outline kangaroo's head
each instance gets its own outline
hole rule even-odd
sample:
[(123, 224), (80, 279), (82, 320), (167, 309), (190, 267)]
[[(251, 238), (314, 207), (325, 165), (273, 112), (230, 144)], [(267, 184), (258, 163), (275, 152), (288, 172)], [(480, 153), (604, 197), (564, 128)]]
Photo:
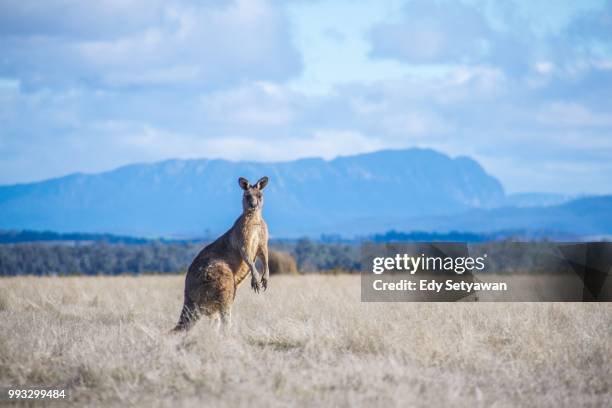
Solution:
[(244, 190), (242, 202), (244, 212), (251, 211), (261, 209), (263, 206), (264, 200), (262, 191), (268, 183), (268, 177), (264, 176), (252, 186), (246, 178), (240, 177), (239, 182), (240, 187)]

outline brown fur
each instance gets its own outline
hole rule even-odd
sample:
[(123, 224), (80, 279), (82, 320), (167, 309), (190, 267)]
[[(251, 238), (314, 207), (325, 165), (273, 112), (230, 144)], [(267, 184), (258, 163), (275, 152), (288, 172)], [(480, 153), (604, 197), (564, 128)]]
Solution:
[[(237, 287), (251, 272), (251, 286), (256, 293), (267, 288), (269, 276), (268, 263), (268, 229), (261, 213), (263, 205), (263, 190), (269, 179), (264, 176), (254, 185), (250, 185), (246, 179), (240, 177), (239, 184), (244, 191), (243, 198), (243, 212), (230, 229), (215, 241), (204, 248), (196, 257), (189, 268), (185, 280), (184, 303), (178, 324), (173, 331), (189, 330), (201, 314), (211, 317), (218, 315), (226, 328), (231, 324), (231, 307), (236, 294)], [(256, 258), (262, 259), (263, 273), (260, 277), (255, 265)]]

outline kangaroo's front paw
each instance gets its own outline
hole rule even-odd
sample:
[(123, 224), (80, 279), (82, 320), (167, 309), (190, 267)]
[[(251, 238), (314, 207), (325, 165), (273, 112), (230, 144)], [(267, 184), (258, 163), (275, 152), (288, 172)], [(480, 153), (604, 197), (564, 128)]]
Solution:
[(264, 291), (267, 290), (268, 283), (268, 279), (264, 276), (262, 274), (261, 281), (261, 285)]
[(260, 283), (256, 280), (258, 279), (252, 278), (251, 281), (251, 286), (253, 290), (257, 293), (259, 293), (260, 289)]

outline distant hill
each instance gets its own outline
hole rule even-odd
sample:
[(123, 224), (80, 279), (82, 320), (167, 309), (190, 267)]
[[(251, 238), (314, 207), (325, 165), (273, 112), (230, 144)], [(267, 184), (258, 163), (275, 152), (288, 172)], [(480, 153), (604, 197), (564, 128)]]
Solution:
[(485, 232), (511, 229), (519, 227), (528, 227), (533, 230), (542, 230), (566, 232), (581, 236), (612, 235), (612, 196), (598, 196), (576, 199), (560, 205), (545, 207), (522, 208), (504, 207), (487, 210), (478, 209), (469, 211), (458, 217), (443, 217), (425, 223), (437, 230), (443, 230), (447, 228), (460, 230), (464, 227), (471, 226), (470, 231)]
[(504, 206), (517, 207), (538, 207), (559, 205), (577, 198), (569, 195), (546, 193), (516, 193), (507, 195), (503, 203)]
[(402, 231), (434, 231), (438, 233), (446, 234), (456, 231), (468, 231), (473, 234), (489, 236), (492, 234), (499, 237), (510, 235), (527, 238), (539, 238), (546, 237), (563, 240), (592, 238), (597, 239), (603, 238), (612, 239), (612, 196), (595, 196), (576, 199), (560, 205), (532, 207), (511, 207), (507, 206), (488, 209), (473, 209), (450, 215), (441, 215), (394, 218), (375, 217), (362, 219), (357, 223), (337, 225), (333, 229), (345, 231), (346, 235), (357, 234), (362, 231), (372, 233), (391, 230)]
[(36, 183), (0, 186), (0, 228), (40, 230), (98, 232), (144, 236), (177, 235), (211, 236), (225, 231), (241, 212), (241, 192), (236, 181), (240, 175), (254, 181), (261, 176), (268, 175), (271, 181), (266, 191), (265, 215), (273, 236), (288, 237), (326, 232), (346, 234), (344, 230), (332, 230), (338, 225), (349, 225), (356, 234), (385, 231), (385, 228), (360, 228), (360, 220), (376, 217), (401, 220), (407, 217), (426, 217), (460, 213), (470, 209), (495, 207), (505, 201), (504, 191), (499, 181), (486, 173), (476, 161), (466, 157), (452, 158), (427, 148), (385, 151), (337, 158), (333, 160), (307, 159), (279, 163), (237, 162), (222, 160), (173, 160), (149, 164), (135, 164), (98, 174), (76, 174)]

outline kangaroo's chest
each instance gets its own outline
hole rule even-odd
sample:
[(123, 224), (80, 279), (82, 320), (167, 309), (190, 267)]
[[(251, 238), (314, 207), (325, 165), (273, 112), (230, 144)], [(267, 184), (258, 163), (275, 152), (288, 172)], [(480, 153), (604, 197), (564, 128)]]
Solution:
[(262, 235), (261, 233), (264, 221), (259, 218), (255, 219), (251, 219), (247, 218), (242, 220), (237, 227), (233, 239), (234, 244), (240, 251), (246, 253), (249, 259), (254, 260), (262, 243)]
[(258, 225), (249, 225), (244, 227), (243, 233), (241, 234), (242, 238), (242, 242), (241, 243), (246, 252), (249, 256), (249, 258), (254, 259), (257, 254), (259, 248), (260, 242), (260, 235), (258, 229)]
[[(259, 226), (255, 223), (243, 223), (237, 231), (238, 233), (235, 237), (235, 243), (239, 248), (241, 252), (244, 251), (249, 259), (253, 261), (256, 261), (257, 256), (261, 242), (261, 235), (258, 229)], [(240, 265), (235, 273), (235, 279), (236, 285), (243, 281), (250, 272), (248, 265), (241, 258)]]

